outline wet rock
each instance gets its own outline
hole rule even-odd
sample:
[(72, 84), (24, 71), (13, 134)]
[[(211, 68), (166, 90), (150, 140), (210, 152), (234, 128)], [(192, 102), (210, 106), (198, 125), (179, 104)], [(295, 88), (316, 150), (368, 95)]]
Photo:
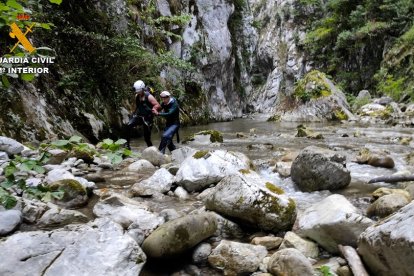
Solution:
[(178, 197), (179, 199), (184, 200), (188, 199), (189, 198), (189, 194), (188, 193), (185, 189), (181, 187), (177, 187), (174, 192), (174, 195)]
[(199, 145), (206, 145), (217, 142), (222, 143), (223, 141), (223, 137), (221, 133), (219, 131), (215, 130), (205, 130), (194, 134), (191, 136), (184, 139), (183, 143), (189, 143)]
[(152, 163), (144, 159), (142, 159), (133, 163), (128, 166), (127, 170), (133, 172), (139, 172), (151, 170), (155, 170), (154, 164), (153, 166)]
[(50, 184), (57, 181), (68, 179), (75, 179), (75, 176), (71, 173), (65, 169), (61, 168), (54, 168), (53, 170), (49, 171), (45, 179), (45, 182), (49, 184)]
[(371, 96), (368, 90), (362, 90), (357, 94), (359, 95), (355, 98), (354, 103), (352, 107), (353, 110), (357, 110), (358, 109), (362, 106), (370, 102), (371, 98)]
[(306, 127), (307, 126), (302, 125), (298, 125), (297, 128), (298, 133), (297, 131), (296, 137), (305, 137), (313, 139), (322, 139), (324, 138), (321, 133), (314, 132)]
[(234, 275), (245, 274), (255, 272), (258, 268), (263, 259), (267, 255), (267, 251), (264, 246), (254, 245), (247, 244), (223, 240), (216, 248), (214, 248), (208, 259), (209, 264), (214, 267), (222, 271), (223, 269), (224, 275)]
[(376, 167), (390, 168), (394, 168), (395, 164), (393, 160), (390, 156), (381, 156), (373, 155), (375, 156), (371, 156), (371, 157), (368, 161), (368, 165), (370, 165)]
[(217, 230), (214, 234), (213, 240), (214, 238), (216, 241), (220, 241), (224, 239), (241, 239), (245, 234), (242, 228), (236, 223), (232, 221), (227, 219), (220, 215), (216, 213), (212, 212), (216, 219), (217, 225)]
[(331, 274), (336, 275), (337, 270), (340, 268), (341, 264), (341, 263), (346, 264), (346, 262), (344, 259), (337, 257), (333, 257), (326, 260), (322, 260), (315, 264), (314, 267), (320, 271), (326, 270), (325, 271), (329, 270), (329, 271)]
[(277, 162), (274, 168), (273, 167), (273, 172), (277, 172), (280, 176), (285, 177), (289, 177), (291, 174), (291, 170), (292, 162)]
[(350, 266), (342, 266), (338, 268), (337, 272), (338, 276), (353, 276), (353, 274), (350, 268), (348, 267)]
[(143, 229), (141, 230), (147, 234), (165, 221), (162, 218), (148, 211), (148, 207), (138, 202), (120, 195), (113, 195), (102, 199), (95, 205), (93, 209), (93, 213), (98, 217), (106, 217), (114, 221), (122, 226), (126, 229), (130, 227), (134, 222), (136, 227)]
[(159, 214), (159, 216), (163, 218), (165, 222), (167, 222), (178, 218), (182, 216), (176, 210), (172, 209), (163, 209)]
[(351, 178), (350, 173), (345, 166), (346, 158), (338, 153), (330, 150), (313, 146), (309, 146), (303, 150), (294, 161), (291, 168), (291, 175), (292, 179), (301, 191), (311, 192), (312, 191), (341, 189), (349, 185)]
[(283, 241), (279, 248), (279, 249), (290, 248), (294, 248), (298, 250), (305, 256), (309, 258), (317, 258), (319, 254), (319, 252), (318, 245), (310, 240), (304, 239), (300, 237), (294, 233), (289, 231), (285, 235), (283, 239)]
[(22, 212), (23, 220), (28, 223), (35, 223), (49, 208), (46, 204), (40, 201), (36, 200), (31, 200), (24, 198), (22, 200)]
[(0, 159), (1, 161), (5, 161), (9, 160), (9, 158), (6, 152), (0, 151)]
[(407, 199), (406, 195), (398, 194), (389, 194), (383, 196), (379, 198), (367, 208), (367, 215), (371, 217), (372, 216), (377, 216), (381, 218), (383, 218), (397, 211), (406, 205), (411, 201)]
[(237, 138), (248, 138), (249, 135), (246, 134), (241, 132), (237, 132), (236, 135)]
[(0, 151), (6, 152), (9, 155), (14, 155), (19, 154), (24, 150), (24, 146), (20, 143), (15, 140), (4, 136), (0, 136)]
[(0, 209), (0, 237), (3, 236), (7, 235), (11, 233), (21, 224), (22, 220), (22, 213), (18, 210), (9, 210), (1, 211)]
[(376, 200), (383, 196), (393, 194), (398, 194), (406, 198), (408, 200), (406, 201), (411, 201), (412, 198), (409, 192), (405, 190), (399, 189), (394, 189), (382, 187), (380, 188), (379, 188), (372, 193), (372, 197), (375, 201)]
[(176, 178), (177, 184), (184, 187), (189, 192), (202, 190), (210, 185), (218, 182), (227, 175), (237, 172), (242, 169), (248, 170), (250, 167), (250, 160), (244, 155), (240, 153), (218, 150), (210, 152), (208, 151), (198, 151), (193, 155), (186, 158), (177, 173)]
[(213, 235), (217, 228), (215, 217), (209, 213), (205, 213), (203, 214), (188, 215), (166, 223), (160, 226), (146, 238), (142, 246), (142, 248), (147, 255), (154, 258), (170, 257), (182, 253), (191, 248), (205, 239)]
[(283, 238), (271, 236), (266, 236), (264, 237), (255, 237), (251, 242), (252, 244), (257, 245), (261, 245), (265, 247), (266, 247), (267, 250), (270, 250), (275, 249), (279, 247), (283, 240)]
[(47, 185), (51, 191), (57, 192), (62, 191), (64, 196), (60, 199), (56, 199), (52, 200), (58, 205), (67, 208), (74, 208), (83, 206), (87, 203), (89, 198), (86, 189), (79, 182), (73, 179), (65, 179), (57, 181)]
[(62, 227), (62, 226), (74, 223), (84, 223), (88, 221), (88, 218), (83, 214), (77, 211), (64, 209), (57, 206), (49, 203), (48, 206), (50, 209), (45, 212), (37, 222), (36, 225), (40, 227)]
[(205, 205), (207, 209), (212, 210), (229, 217), (234, 217), (247, 224), (266, 230), (277, 232), (281, 230), (285, 230), (292, 226), (296, 217), (296, 206), (295, 202), (284, 194), (283, 190), (273, 184), (262, 179), (256, 174), (251, 172), (243, 174), (241, 173), (228, 176), (221, 180), (205, 198)]
[(278, 251), (272, 255), (268, 265), (268, 271), (273, 275), (284, 275), (295, 276), (312, 275), (316, 275), (316, 271), (313, 269), (312, 265), (308, 259), (298, 250), (293, 248), (287, 248)]
[(296, 221), (293, 231), (302, 237), (306, 237), (315, 241), (326, 250), (331, 253), (339, 253), (337, 244), (348, 245), (356, 247), (358, 237), (366, 228), (373, 224), (373, 221), (359, 214), (358, 209), (351, 204), (344, 196), (340, 195), (334, 194), (317, 203), (306, 209), (302, 215)]
[(386, 275), (411, 275), (414, 270), (414, 251), (412, 250), (414, 238), (414, 202), (411, 202), (396, 213), (377, 223), (366, 229), (361, 235), (358, 242), (358, 252), (373, 275), (385, 276)]
[(198, 264), (206, 262), (208, 257), (212, 251), (212, 248), (210, 244), (206, 243), (202, 243), (196, 247), (195, 248), (192, 254), (192, 259), (194, 263)]
[(372, 166), (379, 167), (390, 168), (394, 168), (395, 164), (392, 158), (383, 152), (373, 152), (366, 148), (364, 148), (359, 151), (357, 156), (356, 158), (356, 162), (360, 164), (368, 164)]
[(104, 182), (106, 181), (104, 177), (99, 173), (89, 173), (91, 174), (86, 174), (85, 177), (86, 180), (92, 182), (98, 183), (99, 182)]
[(135, 241), (125, 233), (121, 227), (109, 220), (98, 219), (93, 222), (83, 225), (70, 225), (65, 228), (48, 232), (38, 231), (24, 232), (13, 235), (0, 242), (0, 258), (2, 262), (0, 269), (0, 275), (48, 275), (117, 275), (134, 276), (138, 275), (146, 261), (146, 257)]
[(392, 101), (393, 103), (393, 99), (392, 98), (387, 96), (383, 96), (383, 97), (375, 99), (373, 100), (374, 104), (379, 104), (385, 106), (391, 103)]
[(49, 159), (47, 162), (47, 164), (57, 165), (62, 163), (66, 158), (68, 155), (69, 154), (65, 151), (60, 149), (50, 149), (52, 150), (48, 150), (48, 152), (50, 155)]
[(172, 162), (175, 164), (180, 164), (188, 157), (193, 155), (193, 154), (198, 151), (188, 146), (184, 146), (173, 151), (172, 154)]
[(159, 166), (163, 164), (168, 163), (165, 156), (154, 146), (153, 146), (145, 149), (142, 153), (142, 158), (148, 161), (153, 165), (155, 166)]
[(27, 187), (35, 187), (39, 186), (42, 182), (43, 181), (39, 178), (29, 178), (25, 180)]
[(173, 175), (168, 172), (165, 168), (160, 168), (162, 169), (157, 170), (152, 176), (138, 183), (134, 184), (134, 185), (131, 189), (133, 193), (137, 190), (138, 191), (143, 189), (145, 190), (147, 189), (154, 190), (161, 193), (166, 193), (170, 190), (175, 178), (174, 177)]

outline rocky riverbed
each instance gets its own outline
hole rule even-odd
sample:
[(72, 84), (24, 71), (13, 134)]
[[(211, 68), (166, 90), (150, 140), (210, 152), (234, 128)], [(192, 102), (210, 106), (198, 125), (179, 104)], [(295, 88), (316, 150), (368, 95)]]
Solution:
[[(103, 155), (87, 162), (82, 158), (70, 157), (58, 150), (50, 150), (52, 157), (42, 173), (31, 170), (19, 176), (28, 186), (42, 183), (48, 186), (60, 185), (67, 192), (63, 198), (44, 202), (22, 196), (12, 210), (0, 209), (0, 243), (1, 275), (88, 275), (97, 273), (103, 275), (239, 275), (243, 274), (266, 275), (312, 275), (329, 271), (334, 275), (350, 275), (353, 263), (341, 254), (338, 244), (357, 249), (371, 275), (411, 275), (413, 253), (412, 246), (414, 233), (412, 229), (414, 206), (411, 202), (414, 189), (411, 182), (391, 184), (381, 183), (368, 184), (369, 180), (379, 176), (397, 174), (412, 174), (413, 130), (402, 126), (376, 125), (353, 122), (330, 124), (315, 123), (302, 126), (297, 124), (267, 122), (263, 116), (183, 129), (180, 136), (186, 136), (207, 128), (220, 131), (223, 141), (212, 132), (196, 135), (170, 155), (164, 156), (154, 148), (143, 149), (140, 139), (134, 142), (133, 149), (141, 155), (126, 159), (114, 166)], [(26, 148), (12, 139), (0, 137), (0, 178), (5, 178), (5, 167), (15, 155), (37, 158), (40, 151)]]

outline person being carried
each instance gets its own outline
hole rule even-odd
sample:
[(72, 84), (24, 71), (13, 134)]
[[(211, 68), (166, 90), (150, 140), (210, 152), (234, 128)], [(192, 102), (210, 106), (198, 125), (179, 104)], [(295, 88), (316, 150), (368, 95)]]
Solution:
[(125, 146), (130, 150), (130, 143), (132, 128), (138, 125), (143, 125), (143, 131), (144, 139), (148, 147), (152, 146), (151, 136), (151, 132), (153, 124), (153, 119), (155, 114), (157, 114), (161, 107), (157, 100), (155, 98), (149, 91), (145, 84), (142, 80), (137, 80), (133, 85), (133, 89), (135, 92), (135, 105), (136, 107), (126, 127), (126, 140), (127, 142)]
[(166, 124), (159, 147), (159, 150), (164, 154), (167, 147), (171, 151), (175, 150), (176, 148), (173, 142), (173, 137), (177, 132), (177, 141), (179, 142), (178, 134), (178, 130), (180, 126), (179, 115), (179, 106), (177, 100), (171, 96), (170, 92), (164, 90), (160, 95), (162, 100), (161, 107), (163, 112), (158, 113), (158, 115), (164, 117), (166, 120)]

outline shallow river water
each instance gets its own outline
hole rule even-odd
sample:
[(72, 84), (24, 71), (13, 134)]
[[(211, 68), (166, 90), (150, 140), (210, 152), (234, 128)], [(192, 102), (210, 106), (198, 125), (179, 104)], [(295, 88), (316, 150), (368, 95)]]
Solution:
[[(306, 127), (323, 135), (324, 139), (318, 140), (296, 137), (298, 123), (283, 123), (267, 122), (264, 116), (256, 116), (251, 118), (239, 119), (230, 122), (212, 123), (208, 125), (184, 127), (180, 131), (181, 139), (201, 130), (213, 129), (222, 132), (225, 141), (221, 144), (201, 145), (188, 145), (197, 149), (225, 149), (244, 153), (253, 161), (259, 174), (273, 183), (282, 187), (289, 196), (295, 199), (299, 213), (314, 203), (319, 201), (333, 193), (326, 191), (308, 193), (300, 192), (290, 178), (283, 178), (273, 171), (269, 163), (290, 152), (298, 152), (307, 146), (314, 145), (331, 149), (344, 154), (347, 158), (346, 166), (351, 173), (351, 184), (344, 189), (335, 192), (343, 195), (364, 213), (370, 202), (370, 194), (379, 187), (395, 187), (395, 184), (378, 183), (368, 184), (370, 179), (380, 176), (390, 175), (398, 171), (405, 170), (413, 171), (413, 167), (408, 164), (407, 155), (413, 152), (413, 141), (408, 145), (402, 145), (401, 138), (414, 138), (414, 129), (410, 128), (394, 127), (387, 125), (362, 125), (355, 123), (306, 123)], [(392, 157), (395, 163), (395, 169), (379, 168), (355, 163), (357, 152), (364, 147), (373, 150), (384, 150)], [(187, 213), (203, 205), (193, 197), (190, 201), (181, 202), (172, 197), (164, 197), (157, 199), (141, 199), (148, 203), (155, 212), (171, 208), (183, 213)], [(134, 150), (142, 150), (145, 146), (142, 138), (133, 141), (132, 145)], [(146, 266), (141, 275), (160, 275), (153, 271), (154, 266)], [(153, 139), (154, 145), (158, 145), (161, 132), (153, 132)], [(155, 267), (160, 265), (155, 263)]]
[[(344, 154), (347, 158), (347, 167), (351, 174), (351, 184), (346, 188), (336, 192), (344, 195), (358, 207), (364, 210), (368, 203), (370, 193), (379, 187), (390, 187), (394, 185), (385, 183), (367, 184), (370, 179), (380, 176), (389, 175), (405, 169), (412, 170), (412, 166), (407, 165), (406, 156), (413, 151), (413, 142), (408, 145), (402, 145), (400, 141), (404, 138), (414, 138), (414, 129), (410, 128), (394, 127), (387, 125), (367, 126), (350, 123), (306, 123), (306, 127), (322, 134), (324, 139), (318, 140), (300, 137), (295, 137), (298, 123), (283, 123), (267, 122), (264, 116), (256, 116), (253, 118), (239, 119), (229, 122), (212, 123), (208, 125), (185, 127), (180, 130), (181, 139), (201, 130), (212, 129), (220, 131), (223, 135), (225, 141), (219, 145), (199, 145), (193, 144), (189, 146), (199, 149), (224, 149), (242, 152), (248, 156), (257, 165), (257, 170), (261, 175), (284, 188), (285, 192), (296, 200), (300, 211), (317, 201), (331, 194), (329, 191), (303, 193), (298, 190), (290, 178), (282, 178), (267, 165), (269, 160), (278, 158), (288, 152), (297, 152), (308, 146), (313, 145), (329, 148)], [(378, 168), (367, 165), (361, 165), (354, 162), (358, 151), (364, 147), (374, 150), (383, 150), (389, 153), (395, 163), (395, 169)], [(140, 150), (144, 148), (144, 142), (140, 139), (135, 139), (132, 144), (133, 148)], [(154, 145), (158, 145), (161, 132), (154, 132), (153, 137)], [(244, 134), (245, 137), (239, 138), (237, 134)]]

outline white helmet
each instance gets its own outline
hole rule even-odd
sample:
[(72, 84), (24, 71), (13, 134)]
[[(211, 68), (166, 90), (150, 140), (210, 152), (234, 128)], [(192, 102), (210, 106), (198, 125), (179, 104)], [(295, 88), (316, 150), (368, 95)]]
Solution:
[(171, 96), (170, 92), (166, 91), (162, 91), (164, 92), (161, 92), (160, 97), (163, 98), (170, 97)]
[(135, 92), (141, 92), (145, 87), (145, 83), (141, 80), (139, 80), (135, 82), (133, 86), (135, 90)]

